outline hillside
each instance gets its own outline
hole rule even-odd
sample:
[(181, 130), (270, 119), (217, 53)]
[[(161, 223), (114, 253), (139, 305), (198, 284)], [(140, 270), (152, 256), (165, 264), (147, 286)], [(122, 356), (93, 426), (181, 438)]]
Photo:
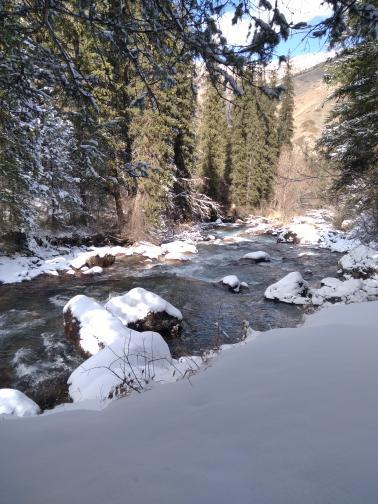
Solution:
[(326, 102), (326, 98), (330, 93), (330, 88), (324, 83), (323, 78), (325, 70), (325, 63), (322, 63), (298, 74), (294, 77), (295, 99), (294, 124), (295, 124), (294, 143), (301, 146), (305, 143), (313, 144), (314, 140), (319, 137), (322, 127), (331, 107), (331, 102)]

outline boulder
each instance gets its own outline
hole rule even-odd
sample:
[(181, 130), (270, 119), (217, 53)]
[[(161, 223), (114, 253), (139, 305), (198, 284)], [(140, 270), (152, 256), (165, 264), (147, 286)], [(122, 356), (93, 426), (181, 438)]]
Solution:
[(266, 262), (270, 262), (271, 259), (269, 254), (263, 251), (257, 251), (245, 254), (242, 258), (254, 261), (255, 263)]
[(235, 275), (229, 275), (224, 277), (221, 281), (223, 285), (228, 287), (231, 291), (238, 293), (240, 290), (240, 282), (237, 276)]
[(179, 335), (181, 331), (182, 315), (180, 311), (164, 299), (154, 293), (142, 288), (135, 288), (121, 296), (116, 296), (110, 299), (105, 305), (106, 309), (121, 321), (127, 327), (140, 331), (155, 331), (167, 338), (173, 338)]
[(298, 237), (296, 233), (290, 230), (287, 230), (280, 233), (277, 238), (277, 243), (289, 243), (298, 244), (300, 243), (300, 239)]
[(95, 354), (101, 349), (126, 335), (127, 331), (121, 321), (93, 299), (84, 295), (77, 295), (68, 301), (63, 310), (64, 326), (65, 337), (69, 340), (73, 342), (80, 352), (86, 356)]
[(21, 392), (17, 390), (8, 388), (0, 389), (0, 415), (3, 414), (18, 416), (32, 416), (36, 415), (40, 413), (40, 407), (36, 403)]
[(105, 254), (104, 256), (96, 255), (92, 256), (87, 259), (85, 264), (88, 268), (92, 268), (97, 267), (105, 268), (109, 267), (113, 265), (115, 261), (115, 256), (114, 256), (110, 254)]
[(303, 278), (299, 272), (291, 272), (283, 278), (274, 284), (273, 284), (267, 288), (264, 294), (267, 299), (275, 300), (287, 303), (303, 305), (311, 303), (311, 295), (308, 284)]
[(229, 290), (235, 293), (239, 293), (241, 289), (248, 289), (249, 287), (247, 283), (245, 282), (240, 282), (239, 278), (235, 275), (228, 275), (223, 278), (220, 282), (223, 286), (228, 287)]

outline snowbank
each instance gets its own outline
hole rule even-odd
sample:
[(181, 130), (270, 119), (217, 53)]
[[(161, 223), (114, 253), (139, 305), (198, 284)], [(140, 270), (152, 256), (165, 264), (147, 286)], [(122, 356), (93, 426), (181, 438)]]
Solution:
[(331, 211), (321, 209), (309, 211), (304, 216), (296, 216), (292, 218), (288, 225), (283, 226), (277, 218), (271, 218), (256, 216), (252, 216), (247, 219), (248, 232), (253, 235), (268, 234), (277, 235), (277, 240), (297, 243), (303, 245), (313, 245), (322, 248), (326, 248), (336, 252), (346, 252), (359, 245), (360, 241), (355, 238), (356, 231), (354, 230), (347, 232), (335, 230), (332, 224), (333, 215)]
[(378, 273), (378, 251), (364, 245), (360, 245), (352, 250), (340, 259), (339, 264), (343, 273), (358, 277), (366, 277)]
[(143, 288), (138, 287), (131, 290), (121, 296), (116, 296), (112, 298), (105, 304), (105, 308), (115, 316), (119, 318), (123, 324), (128, 325), (144, 319), (151, 313), (161, 313), (163, 312), (176, 319), (182, 320), (182, 313), (174, 306), (158, 295)]
[(299, 272), (288, 273), (284, 278), (268, 287), (265, 292), (265, 298), (293, 304), (307, 304), (320, 305), (327, 302), (334, 303), (352, 303), (375, 300), (378, 296), (378, 274), (365, 280), (359, 279), (354, 279), (342, 280), (331, 277), (324, 278), (321, 282), (321, 288), (312, 288), (303, 279)]
[(378, 340), (376, 330), (377, 302), (350, 305), (340, 305), (321, 310), (307, 319), (303, 327), (268, 331), (250, 343), (237, 345), (221, 353), (214, 365), (186, 380), (155, 388), (151, 393), (133, 394), (128, 398), (112, 402), (104, 411), (66, 411), (34, 418), (2, 421), (0, 431), (1, 496), (3, 502), (20, 504), (67, 503), (93, 504), (103, 502), (141, 504), (152, 502), (168, 504), (243, 503), (276, 504), (290, 503), (313, 504), (374, 504), (378, 501), (377, 472), (378, 403), (376, 397), (378, 382)]
[(184, 261), (190, 258), (186, 255), (198, 253), (194, 243), (178, 240), (159, 246), (144, 241), (131, 246), (112, 246), (81, 248), (75, 247), (70, 249), (66, 248), (52, 248), (36, 247), (33, 251), (36, 255), (32, 257), (17, 255), (12, 257), (0, 256), (0, 283), (15, 283), (30, 280), (42, 274), (50, 274), (57, 275), (61, 270), (73, 275), (77, 271), (87, 274), (100, 274), (99, 265), (88, 269), (83, 269), (97, 256), (101, 259), (108, 257), (110, 259), (121, 256), (125, 257), (139, 255), (152, 260), (168, 255), (167, 259), (171, 259)]
[(138, 332), (127, 328), (127, 335), (101, 350), (83, 363), (72, 373), (68, 380), (70, 397), (76, 402), (91, 400), (101, 401), (124, 395), (133, 390), (139, 392), (151, 387), (153, 383), (162, 382), (172, 382), (183, 376), (190, 369), (198, 369), (195, 359), (181, 359), (180, 361), (172, 359), (169, 347), (160, 334), (153, 332)]
[(14, 389), (4, 388), (0, 390), (0, 415), (4, 414), (8, 415), (12, 415), (21, 417), (28, 416), (32, 416), (36, 415), (40, 413), (40, 408), (36, 403), (21, 392)]
[(326, 301), (333, 302), (358, 302), (365, 301), (367, 297), (365, 292), (363, 290), (363, 281), (356, 279), (352, 279), (344, 281), (332, 277), (330, 278), (326, 278), (321, 281), (322, 286), (318, 289), (312, 289), (312, 297), (311, 302), (316, 305), (324, 303)]

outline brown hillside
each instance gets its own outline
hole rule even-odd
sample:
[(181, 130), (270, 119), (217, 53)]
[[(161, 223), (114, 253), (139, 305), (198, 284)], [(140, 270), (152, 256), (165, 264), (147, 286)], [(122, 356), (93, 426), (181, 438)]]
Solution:
[(295, 126), (294, 143), (302, 147), (306, 142), (309, 146), (313, 146), (316, 139), (319, 138), (325, 120), (331, 108), (331, 102), (326, 102), (327, 97), (331, 91), (330, 87), (325, 84), (323, 80), (325, 69), (325, 64), (323, 63), (294, 76), (295, 101), (294, 122)]

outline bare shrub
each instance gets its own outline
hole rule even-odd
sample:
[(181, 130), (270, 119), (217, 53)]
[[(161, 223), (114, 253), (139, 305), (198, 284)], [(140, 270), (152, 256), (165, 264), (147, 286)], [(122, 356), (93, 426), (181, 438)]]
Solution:
[(271, 203), (269, 206), (271, 210), (284, 220), (291, 218), (295, 214), (301, 213), (305, 210), (318, 207), (328, 203), (327, 198), (328, 190), (332, 177), (327, 171), (323, 161), (317, 158), (314, 154), (310, 154), (307, 149), (303, 149), (295, 145), (292, 149), (283, 149), (280, 156), (274, 187), (274, 195)]

